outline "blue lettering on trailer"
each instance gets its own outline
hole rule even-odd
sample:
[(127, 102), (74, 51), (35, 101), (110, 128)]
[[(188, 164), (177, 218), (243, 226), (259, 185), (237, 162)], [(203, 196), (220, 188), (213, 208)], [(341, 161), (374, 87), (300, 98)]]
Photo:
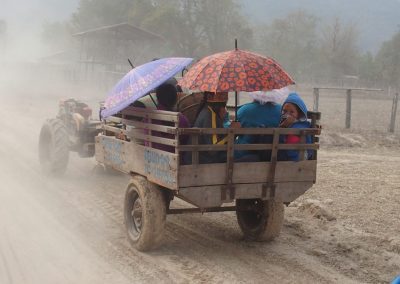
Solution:
[(176, 183), (176, 179), (171, 170), (170, 163), (170, 157), (161, 153), (146, 149), (144, 153), (145, 171), (146, 173), (151, 175), (155, 178), (167, 184), (171, 184), (172, 185)]
[(107, 139), (103, 139), (102, 138), (101, 143), (104, 148), (104, 159), (106, 163), (111, 164), (117, 166), (123, 166), (121, 165), (125, 163), (122, 157), (123, 151), (122, 143), (118, 141)]

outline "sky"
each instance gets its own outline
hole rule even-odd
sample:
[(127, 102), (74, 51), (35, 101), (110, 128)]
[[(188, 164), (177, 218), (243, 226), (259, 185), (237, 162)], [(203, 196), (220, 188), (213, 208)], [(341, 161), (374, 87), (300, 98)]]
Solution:
[(78, 0), (0, 0), (0, 18), (6, 19), (7, 21), (25, 23), (23, 24), (28, 24), (32, 22), (36, 24), (42, 21), (47, 20), (52, 21), (60, 19), (67, 19), (76, 8), (78, 4)]
[(295, 0), (237, 0), (240, 1), (247, 15), (256, 22), (270, 22), (278, 17), (285, 17), (289, 12), (301, 9), (314, 15), (319, 19), (318, 25), (322, 26), (328, 23), (332, 23), (334, 18), (338, 17), (342, 23), (355, 24), (359, 37), (359, 46), (362, 51), (369, 51), (376, 53), (384, 41), (389, 40), (400, 27), (400, 0)]
[[(360, 37), (361, 49), (365, 51), (369, 50), (376, 52), (383, 41), (390, 39), (394, 32), (400, 28), (400, 20), (397, 26), (393, 24), (393, 18), (400, 19), (400, 12), (395, 3), (400, 1), (400, 0), (382, 0), (383, 3), (391, 4), (385, 6), (375, 2), (370, 2), (366, 0), (351, 0), (348, 2), (344, 0), (283, 0), (279, 1), (269, 0), (237, 0), (242, 2), (245, 13), (250, 16), (257, 22), (260, 20), (270, 20), (274, 18), (271, 14), (277, 17), (282, 16), (289, 9), (293, 9), (299, 5), (316, 14), (324, 17), (334, 8), (338, 10), (338, 13), (350, 19), (360, 26)], [(7, 49), (6, 57), (27, 60), (47, 55), (52, 52), (45, 49), (43, 45), (39, 42), (44, 22), (64, 21), (69, 19), (78, 6), (79, 0), (0, 0), (0, 19), (6, 20), (7, 24), (7, 45), (13, 47)], [(354, 15), (352, 5), (360, 6), (359, 13)], [(369, 18), (364, 15), (374, 16), (374, 18)], [(387, 9), (388, 6), (395, 7), (392, 9)], [(349, 11), (349, 15), (345, 15), (345, 11)], [(359, 5), (365, 1), (366, 5)], [(330, 9), (326, 8), (329, 3)]]
[(7, 24), (7, 45), (14, 48), (7, 48), (7, 57), (12, 58), (16, 58), (22, 60), (32, 60), (35, 58), (46, 55), (46, 51), (37, 39), (40, 38), (44, 22), (62, 21), (67, 20), (76, 9), (79, 0), (0, 0), (0, 19), (5, 20)]

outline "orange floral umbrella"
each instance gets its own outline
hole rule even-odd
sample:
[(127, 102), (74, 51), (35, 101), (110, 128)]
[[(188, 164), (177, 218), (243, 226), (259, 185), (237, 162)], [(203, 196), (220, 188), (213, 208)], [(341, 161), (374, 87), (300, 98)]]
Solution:
[(194, 64), (179, 82), (180, 86), (193, 90), (217, 92), (234, 91), (238, 92), (241, 91), (249, 92), (256, 91), (265, 91), (282, 88), (289, 85), (294, 84), (293, 80), (276, 61), (270, 58), (250, 52), (238, 49), (214, 54), (206, 57)]

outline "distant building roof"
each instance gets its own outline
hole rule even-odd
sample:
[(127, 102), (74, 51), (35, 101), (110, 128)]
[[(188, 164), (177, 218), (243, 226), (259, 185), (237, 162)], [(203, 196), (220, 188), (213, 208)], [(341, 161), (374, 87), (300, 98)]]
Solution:
[(74, 34), (72, 36), (79, 37), (86, 37), (99, 38), (103, 37), (112, 38), (120, 40), (125, 40), (140, 41), (144, 40), (155, 41), (165, 41), (165, 39), (161, 36), (138, 27), (132, 25), (128, 23), (122, 23), (118, 24), (100, 27), (98, 28), (92, 29)]

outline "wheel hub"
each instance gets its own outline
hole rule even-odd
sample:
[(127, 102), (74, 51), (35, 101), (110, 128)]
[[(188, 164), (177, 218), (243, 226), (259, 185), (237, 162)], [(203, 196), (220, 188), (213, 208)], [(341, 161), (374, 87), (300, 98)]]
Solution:
[(133, 208), (131, 214), (134, 226), (138, 234), (140, 234), (142, 225), (142, 207), (141, 203), (140, 198), (136, 198), (135, 202), (134, 200)]

